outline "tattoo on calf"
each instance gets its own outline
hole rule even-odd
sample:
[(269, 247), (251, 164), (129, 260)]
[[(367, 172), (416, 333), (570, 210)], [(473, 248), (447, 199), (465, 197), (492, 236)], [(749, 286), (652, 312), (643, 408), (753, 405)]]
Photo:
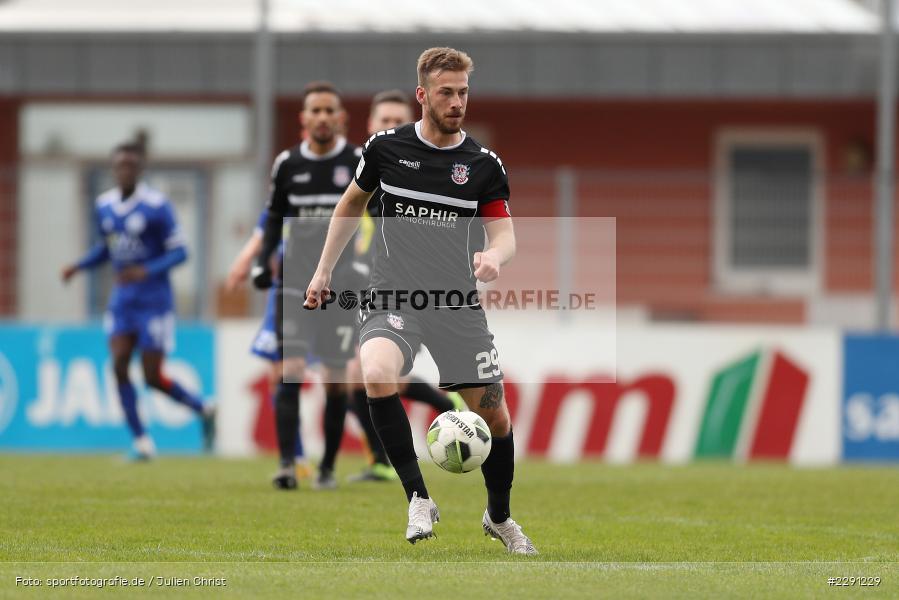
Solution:
[(486, 387), (479, 403), (480, 408), (487, 409), (496, 409), (501, 405), (503, 398), (503, 387), (502, 383), (493, 383)]

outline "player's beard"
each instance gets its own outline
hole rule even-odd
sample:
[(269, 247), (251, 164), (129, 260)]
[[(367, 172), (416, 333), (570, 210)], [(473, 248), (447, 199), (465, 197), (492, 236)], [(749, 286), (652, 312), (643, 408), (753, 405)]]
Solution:
[(460, 114), (461, 117), (457, 125), (451, 125), (443, 119), (448, 119), (448, 117), (441, 117), (430, 104), (428, 107), (428, 115), (430, 120), (441, 133), (447, 135), (451, 135), (459, 133), (464, 119), (464, 112)]
[(324, 146), (331, 143), (334, 139), (336, 129), (333, 127), (326, 127), (320, 128), (316, 127), (309, 132), (309, 136), (314, 140), (316, 144), (320, 144)]
[(335, 135), (335, 131), (333, 128), (329, 128), (324, 131), (313, 130), (310, 135), (314, 141), (318, 144), (323, 145), (327, 145), (334, 139)]

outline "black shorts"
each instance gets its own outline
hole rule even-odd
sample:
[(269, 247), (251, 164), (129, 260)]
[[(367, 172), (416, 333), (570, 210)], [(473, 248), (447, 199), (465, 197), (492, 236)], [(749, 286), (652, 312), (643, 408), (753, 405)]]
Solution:
[(360, 345), (370, 338), (382, 337), (393, 340), (403, 353), (404, 361), (401, 376), (409, 373), (413, 365), (414, 358), (422, 344), (426, 346), (439, 369), (441, 389), (452, 390), (483, 386), (502, 381), (503, 377), (492, 335), (488, 328), (484, 311), (480, 308), (464, 307), (456, 309), (445, 308), (419, 311), (413, 310), (373, 310), (360, 312), (361, 326), (359, 340)]
[(311, 310), (303, 308), (303, 292), (280, 286), (277, 290), (275, 326), (280, 350), (284, 360), (292, 358), (306, 358), (311, 354), (318, 358), (326, 367), (341, 368), (355, 355), (357, 309), (355, 305), (344, 309), (336, 302), (329, 304), (325, 307)]

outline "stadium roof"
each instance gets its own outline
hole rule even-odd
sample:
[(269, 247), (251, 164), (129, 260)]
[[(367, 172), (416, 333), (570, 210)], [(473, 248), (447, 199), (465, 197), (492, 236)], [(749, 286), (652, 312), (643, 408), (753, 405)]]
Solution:
[[(872, 0), (551, 0), (455, 0), (436, 9), (434, 3), (418, 0), (375, 1), (371, 0), (270, 0), (272, 30), (280, 32), (409, 33), (478, 31), (634, 34), (747, 33), (840, 33), (859, 34), (874, 33), (878, 27), (878, 16), (871, 10)], [(0, 0), (0, 32), (250, 32), (258, 25), (258, 0)]]

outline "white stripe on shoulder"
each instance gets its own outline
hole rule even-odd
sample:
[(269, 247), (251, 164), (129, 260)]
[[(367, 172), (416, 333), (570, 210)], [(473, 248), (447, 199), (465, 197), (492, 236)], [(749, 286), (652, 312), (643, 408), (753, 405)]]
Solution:
[(369, 139), (367, 140), (363, 146), (363, 150), (367, 150), (371, 142), (377, 138), (386, 135), (390, 135), (395, 134), (395, 129), (388, 129), (390, 130), (385, 130), (377, 132), (371, 135)]
[(101, 207), (117, 201), (120, 199), (120, 192), (118, 188), (112, 188), (100, 194), (96, 199), (96, 206)]
[(154, 208), (159, 208), (168, 202), (167, 197), (160, 191), (150, 187), (149, 185), (142, 183), (138, 187), (135, 195), (139, 197), (144, 203)]
[(487, 154), (496, 160), (502, 171), (504, 175), (506, 174), (503, 163), (496, 153), (482, 146), (479, 152)]
[(478, 204), (477, 200), (467, 200), (398, 187), (387, 184), (381, 180), (380, 185), (385, 192), (398, 196), (424, 201), (452, 206), (462, 208), (476, 209)]
[(279, 154), (274, 160), (271, 172), (271, 177), (275, 178), (282, 163), (288, 158), (290, 154), (290, 150), (286, 149)]

